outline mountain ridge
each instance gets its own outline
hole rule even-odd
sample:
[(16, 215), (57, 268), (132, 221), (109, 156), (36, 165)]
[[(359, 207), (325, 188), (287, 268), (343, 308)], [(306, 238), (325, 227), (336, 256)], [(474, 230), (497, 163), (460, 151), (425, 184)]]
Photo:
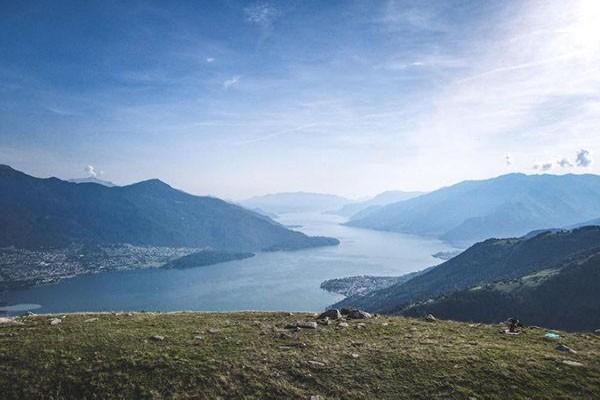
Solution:
[(490, 237), (507, 237), (520, 236), (537, 229), (543, 229), (570, 225), (589, 219), (597, 218), (600, 213), (600, 176), (591, 174), (543, 175), (528, 175), (515, 173), (478, 181), (466, 181), (431, 192), (412, 199), (387, 205), (361, 219), (349, 221), (347, 225), (371, 229), (392, 231), (440, 238), (461, 247), (467, 246)]
[(375, 312), (400, 313), (411, 304), (424, 301), (457, 291), (464, 290), (477, 285), (483, 285), (501, 280), (516, 279), (542, 270), (564, 261), (578, 253), (594, 249), (600, 245), (600, 226), (588, 226), (569, 231), (547, 231), (530, 238), (489, 239), (474, 245), (455, 257), (405, 282), (359, 296), (348, 297), (333, 307), (354, 306)]
[(214, 197), (195, 196), (174, 188), (158, 179), (151, 179), (121, 187), (105, 187), (101, 185), (72, 183), (55, 178), (36, 178), (4, 165), (0, 170), (0, 246), (33, 247), (63, 247), (75, 242), (108, 244), (113, 243), (127, 243), (138, 245), (210, 248), (217, 250), (258, 251), (287, 243), (293, 244), (293, 248), (310, 247), (340, 242), (309, 237), (300, 232), (290, 230), (266, 217)]

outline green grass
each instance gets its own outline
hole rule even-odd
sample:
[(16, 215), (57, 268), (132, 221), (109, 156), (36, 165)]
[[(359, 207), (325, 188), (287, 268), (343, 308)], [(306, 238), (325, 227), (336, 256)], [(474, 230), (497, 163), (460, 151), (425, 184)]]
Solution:
[[(398, 317), (379, 317), (364, 321), (349, 321), (349, 328), (340, 328), (335, 324), (295, 332), (283, 329), (286, 324), (298, 320), (314, 320), (313, 314), (261, 313), (136, 313), (132, 314), (67, 314), (62, 324), (50, 326), (49, 321), (53, 316), (23, 317), (24, 326), (0, 327), (0, 399), (196, 399), (212, 398), (285, 399), (307, 399), (318, 395), (322, 399), (523, 399), (600, 398), (600, 337), (592, 334), (574, 334), (561, 332), (562, 342), (576, 350), (578, 354), (565, 354), (555, 350), (556, 344), (543, 339), (544, 329), (528, 327), (521, 335), (513, 337), (499, 333), (499, 327), (439, 321), (434, 323)], [(584, 366), (568, 366), (562, 360), (578, 361)], [(163, 341), (150, 340), (153, 335), (165, 336)], [(99, 319), (93, 322), (83, 322), (94, 317)], [(200, 334), (203, 340), (194, 340)]]

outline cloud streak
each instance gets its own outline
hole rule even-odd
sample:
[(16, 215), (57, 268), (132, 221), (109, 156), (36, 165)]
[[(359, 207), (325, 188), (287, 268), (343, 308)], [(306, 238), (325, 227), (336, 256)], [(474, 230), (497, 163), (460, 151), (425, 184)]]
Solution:
[(236, 75), (231, 78), (224, 81), (223, 84), (223, 88), (226, 89), (226, 90), (238, 85), (240, 81), (241, 77), (242, 76)]

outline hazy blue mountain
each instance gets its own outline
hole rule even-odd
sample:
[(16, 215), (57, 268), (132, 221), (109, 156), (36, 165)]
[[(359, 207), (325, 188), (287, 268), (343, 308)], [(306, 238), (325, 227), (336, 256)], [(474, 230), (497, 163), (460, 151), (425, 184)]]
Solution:
[(80, 178), (72, 179), (68, 180), (68, 182), (77, 183), (94, 183), (102, 185), (107, 187), (111, 187), (118, 186), (113, 183), (109, 181), (103, 180), (93, 177), (88, 177), (86, 178)]
[(6, 166), (0, 166), (0, 247), (13, 246), (18, 247), (67, 246), (73, 243), (88, 243), (99, 244), (126, 243), (137, 245), (207, 248), (218, 250), (249, 251), (278, 248), (299, 248), (338, 243), (335, 239), (309, 237), (299, 232), (290, 230), (264, 216), (216, 198), (194, 196), (175, 189), (160, 180), (150, 180), (123, 187), (109, 187), (93, 184), (75, 184), (55, 178), (43, 179), (32, 177)]
[(571, 229), (585, 226), (589, 226), (594, 225), (600, 226), (600, 218), (594, 218), (596, 219), (589, 220), (572, 225), (567, 228)]
[(502, 281), (454, 292), (436, 299), (412, 305), (402, 312), (406, 316), (421, 316), (432, 312), (437, 318), (492, 323), (504, 321), (509, 317), (515, 317), (529, 325), (538, 325), (556, 329), (577, 330), (596, 330), (600, 325), (600, 297), (598, 291), (600, 284), (600, 248), (577, 254), (570, 259), (552, 266), (544, 270), (512, 280)]
[(297, 192), (292, 193), (282, 193), (270, 194), (254, 197), (240, 202), (245, 207), (251, 209), (260, 209), (264, 212), (277, 214), (295, 212), (319, 212), (335, 210), (352, 201), (339, 196), (328, 194)]
[(372, 198), (367, 200), (348, 204), (335, 211), (334, 214), (355, 219), (364, 217), (369, 213), (380, 208), (381, 207), (393, 203), (410, 199), (421, 195), (424, 193), (422, 192), (387, 191), (377, 195)]
[(455, 257), (404, 283), (395, 285), (388, 288), (368, 293), (364, 296), (352, 296), (339, 303), (340, 306), (356, 306), (375, 312), (388, 312), (401, 313), (408, 305), (479, 285), (485, 285), (501, 280), (516, 279), (549, 268), (570, 258), (579, 253), (589, 251), (600, 247), (600, 226), (578, 228), (572, 231), (549, 231), (530, 238), (490, 239), (474, 245)]
[(404, 201), (388, 205), (372, 212), (363, 218), (350, 221), (349, 225), (366, 228), (401, 232), (441, 238), (460, 246), (465, 246), (486, 238), (521, 236), (533, 230), (568, 226), (588, 219), (597, 218), (600, 213), (600, 175), (536, 175), (510, 174), (491, 179), (479, 181), (467, 181)]

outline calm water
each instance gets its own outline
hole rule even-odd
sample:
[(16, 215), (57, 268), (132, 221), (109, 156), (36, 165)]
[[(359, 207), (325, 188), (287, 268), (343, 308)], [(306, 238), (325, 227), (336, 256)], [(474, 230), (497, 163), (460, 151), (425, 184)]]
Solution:
[(341, 246), (320, 248), (291, 252), (262, 253), (252, 258), (204, 267), (181, 270), (145, 270), (91, 274), (64, 280), (57, 284), (7, 292), (0, 295), (0, 299), (15, 308), (0, 310), (6, 313), (36, 308), (38, 313), (81, 311), (132, 310), (162, 311), (185, 310), (220, 311), (243, 310), (270, 310), (317, 311), (342, 298), (320, 289), (321, 282), (326, 279), (364, 274), (375, 275), (399, 275), (418, 270), (439, 263), (431, 254), (452, 249), (447, 244), (434, 240), (399, 234), (358, 229), (339, 225), (342, 220), (334, 216), (315, 214), (286, 214), (278, 220), (287, 225), (300, 225), (296, 229), (312, 235), (336, 236), (341, 242)]

